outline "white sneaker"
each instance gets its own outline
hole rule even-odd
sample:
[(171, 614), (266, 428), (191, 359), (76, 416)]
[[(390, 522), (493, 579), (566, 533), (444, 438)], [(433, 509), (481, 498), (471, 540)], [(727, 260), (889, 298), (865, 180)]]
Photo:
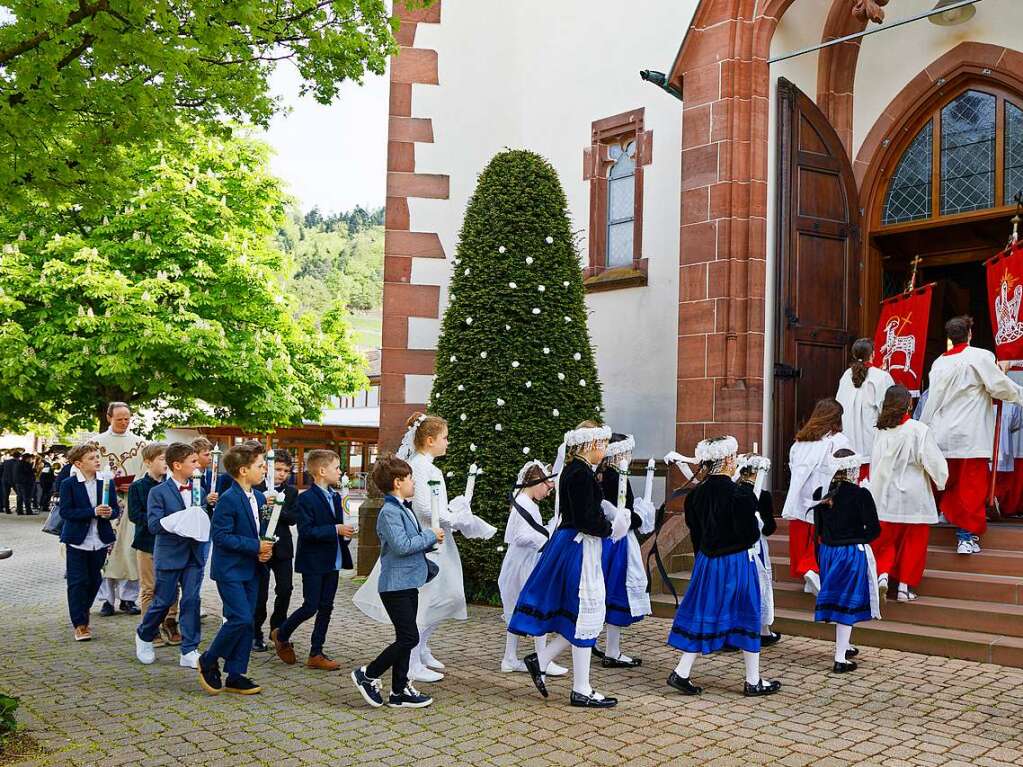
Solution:
[(409, 678), (417, 682), (431, 683), (440, 681), (444, 678), (444, 674), (435, 671), (424, 666), (420, 666), (415, 669), (410, 669), (409, 674)]
[(424, 649), (421, 653), (422, 664), (429, 668), (437, 670), (445, 670), (445, 665), (434, 657), (428, 647)]
[(503, 658), (501, 664), (501, 670), (503, 673), (524, 672), (528, 671), (523, 661), (518, 659), (511, 659)]
[(886, 599), (889, 583), (889, 577), (887, 573), (883, 573), (878, 576), (878, 585), (879, 599), (883, 601)]
[(188, 653), (180, 655), (179, 664), (182, 667), (198, 669), (199, 665), (199, 659), (200, 655), (196, 649)]
[(142, 640), (136, 630), (135, 635), (136, 658), (143, 664), (148, 665), (155, 662), (155, 653), (153, 643)]
[(981, 553), (981, 547), (979, 541), (979, 536), (975, 535), (971, 537), (971, 542), (973, 553)]
[(821, 586), (820, 578), (818, 573), (814, 571), (807, 571), (804, 575), (804, 592), (815, 595), (819, 594)]
[(549, 663), (545, 672), (544, 672), (546, 676), (557, 677), (563, 676), (568, 673), (568, 669), (553, 662)]
[(975, 553), (973, 540), (959, 540), (957, 547), (957, 554), (964, 555), (970, 555)]

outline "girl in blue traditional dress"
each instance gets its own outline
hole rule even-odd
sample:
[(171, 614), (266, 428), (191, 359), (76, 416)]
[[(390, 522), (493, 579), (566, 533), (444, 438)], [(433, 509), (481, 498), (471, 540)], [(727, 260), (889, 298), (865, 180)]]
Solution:
[[(606, 594), (606, 639), (605, 652), (600, 652), (595, 646), (593, 651), (605, 668), (633, 668), (641, 665), (641, 660), (621, 653), (621, 634), (623, 629), (641, 620), (651, 612), (646, 569), (642, 558), (637, 533), (653, 532), (655, 508), (643, 498), (635, 498), (627, 478), (625, 508), (629, 516), (627, 535), (621, 540), (604, 539), (602, 561)], [(613, 522), (616, 516), (621, 466), (627, 468), (631, 462), (635, 441), (631, 435), (613, 434), (597, 475), (602, 488), (605, 512)]]
[(821, 581), (821, 588), (816, 600), (815, 621), (836, 623), (836, 642), (833, 671), (838, 674), (853, 671), (858, 667), (852, 659), (859, 651), (850, 644), (852, 628), (855, 623), (880, 618), (876, 565), (870, 545), (880, 534), (880, 526), (871, 491), (857, 485), (862, 458), (849, 449), (841, 449), (834, 453), (831, 464), (834, 473), (827, 495), (821, 500), (822, 488), (815, 492), (815, 499), (822, 501), (813, 508)]
[(555, 515), (555, 531), (523, 587), (512, 615), (508, 630), (521, 636), (540, 636), (550, 633), (555, 634), (541, 651), (527, 656), (524, 661), (536, 687), (545, 698), (548, 694), (542, 670), (568, 647), (572, 647), (573, 684), (570, 700), (572, 706), (608, 709), (618, 701), (595, 692), (590, 685), (589, 672), (591, 652), (605, 620), (605, 591), (601, 564), (602, 540), (611, 534), (612, 526), (602, 510), (602, 492), (594, 472), (603, 458), (611, 434), (610, 429), (586, 421), (576, 429), (567, 433), (554, 472), (559, 473)]
[(758, 477), (767, 473), (771, 466), (770, 460), (762, 456), (751, 454), (741, 455), (738, 461), (739, 476), (738, 481), (754, 488), (754, 493), (757, 497), (757, 515), (760, 534), (757, 542), (754, 547), (756, 554), (755, 562), (760, 580), (761, 606), (761, 648), (770, 646), (782, 640), (781, 634), (773, 631), (771, 627), (774, 621), (773, 573), (768, 542), (768, 538), (777, 530), (774, 514), (772, 493), (765, 489), (760, 489), (758, 494), (756, 488)]
[(680, 661), (667, 680), (668, 685), (687, 695), (699, 695), (703, 689), (690, 682), (690, 674), (697, 655), (713, 653), (727, 646), (742, 649), (746, 669), (744, 696), (771, 695), (781, 689), (781, 682), (762, 680), (759, 669), (759, 655), (761, 644), (761, 596), (755, 548), (760, 533), (757, 518), (757, 499), (750, 484), (732, 482), (737, 466), (737, 440), (729, 436), (700, 441), (696, 449), (696, 457), (705, 478), (685, 499), (685, 516), (695, 552), (695, 563), (688, 588), (677, 612), (667, 643), (683, 652)]

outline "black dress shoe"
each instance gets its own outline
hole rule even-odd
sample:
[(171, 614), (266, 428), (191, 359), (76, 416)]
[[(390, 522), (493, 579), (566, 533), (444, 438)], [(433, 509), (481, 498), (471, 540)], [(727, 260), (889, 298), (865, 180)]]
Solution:
[(199, 657), (199, 666), (198, 670), (200, 686), (208, 693), (212, 695), (219, 694), (223, 689), (223, 684), (218, 662), (211, 664), (204, 660), (204, 655)]
[(269, 648), (262, 637), (258, 637), (253, 640), (253, 644), (252, 649), (255, 652), (267, 652)]
[(600, 650), (594, 645), (591, 649), (592, 655), (600, 659), (604, 659), (606, 657), (605, 653)]
[(104, 602), (100, 610), (100, 615), (104, 617), (110, 617), (115, 614), (115, 610), (113, 605), (109, 602)]
[(690, 678), (683, 678), (673, 671), (670, 674), (667, 680), (667, 685), (687, 696), (693, 696), (701, 694), (704, 689), (691, 683)]
[(744, 681), (744, 696), (749, 697), (754, 697), (770, 695), (778, 692), (781, 688), (781, 683), (778, 681), (766, 681), (762, 679), (754, 685)]
[(770, 634), (761, 636), (761, 648), (768, 647), (778, 643), (782, 637), (781, 633), (771, 632)]
[(223, 691), (243, 695), (251, 695), (260, 693), (263, 689), (246, 676), (238, 674), (229, 674), (223, 686)]
[(588, 696), (572, 691), (570, 697), (570, 705), (576, 707), (599, 708), (610, 708), (617, 705), (617, 699), (612, 697), (599, 697), (594, 693)]
[(854, 661), (840, 662), (836, 661), (833, 666), (833, 673), (839, 674), (852, 672), (858, 668), (858, 664)]
[(859, 655), (859, 649), (855, 647), (851, 646), (846, 652), (846, 659), (854, 658)]
[(121, 612), (131, 615), (138, 615), (142, 613), (134, 601), (128, 601), (122, 600), (119, 605), (119, 608)]
[(635, 668), (642, 665), (642, 659), (635, 659), (623, 660), (620, 658), (613, 658), (609, 657), (605, 654), (601, 659), (601, 665), (605, 668)]
[(544, 677), (539, 664), (537, 653), (533, 653), (524, 657), (523, 661), (531, 677), (534, 684), (543, 697), (547, 698), (549, 694), (545, 684)]

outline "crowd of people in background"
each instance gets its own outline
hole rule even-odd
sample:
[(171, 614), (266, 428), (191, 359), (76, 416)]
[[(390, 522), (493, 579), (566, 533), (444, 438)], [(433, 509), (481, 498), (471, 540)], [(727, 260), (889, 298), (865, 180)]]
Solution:
[(7, 514), (30, 515), (48, 511), (50, 502), (56, 490), (55, 477), (65, 463), (65, 452), (59, 448), (40, 453), (33, 453), (19, 449), (0, 451), (0, 510)]

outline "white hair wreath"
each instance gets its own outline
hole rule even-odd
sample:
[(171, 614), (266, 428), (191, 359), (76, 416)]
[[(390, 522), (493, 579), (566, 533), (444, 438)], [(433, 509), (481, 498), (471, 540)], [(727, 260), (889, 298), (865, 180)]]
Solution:
[(860, 454), (854, 454), (849, 456), (838, 458), (832, 457), (830, 461), (830, 465), (833, 472), (858, 470), (866, 461)]
[(720, 461), (738, 453), (738, 444), (736, 439), (730, 435), (723, 438), (703, 440), (697, 444), (695, 454), (696, 459), (701, 463)]
[(633, 452), (636, 443), (633, 435), (626, 435), (626, 438), (620, 441), (610, 443), (605, 452), (605, 458), (612, 458), (629, 453)]
[(426, 419), (426, 415), (421, 413), (408, 428), (396, 453), (396, 456), (401, 459), (407, 461), (414, 457), (416, 452), (415, 447), (415, 440), (416, 434), (419, 428)]
[(763, 456), (752, 454), (748, 454), (741, 456), (738, 460), (738, 470), (762, 471), (766, 472), (770, 470), (771, 466), (771, 461)]
[(596, 427), (582, 428), (569, 431), (564, 434), (564, 444), (568, 447), (591, 444), (600, 441), (606, 441), (610, 440), (612, 433), (611, 428), (606, 426)]

